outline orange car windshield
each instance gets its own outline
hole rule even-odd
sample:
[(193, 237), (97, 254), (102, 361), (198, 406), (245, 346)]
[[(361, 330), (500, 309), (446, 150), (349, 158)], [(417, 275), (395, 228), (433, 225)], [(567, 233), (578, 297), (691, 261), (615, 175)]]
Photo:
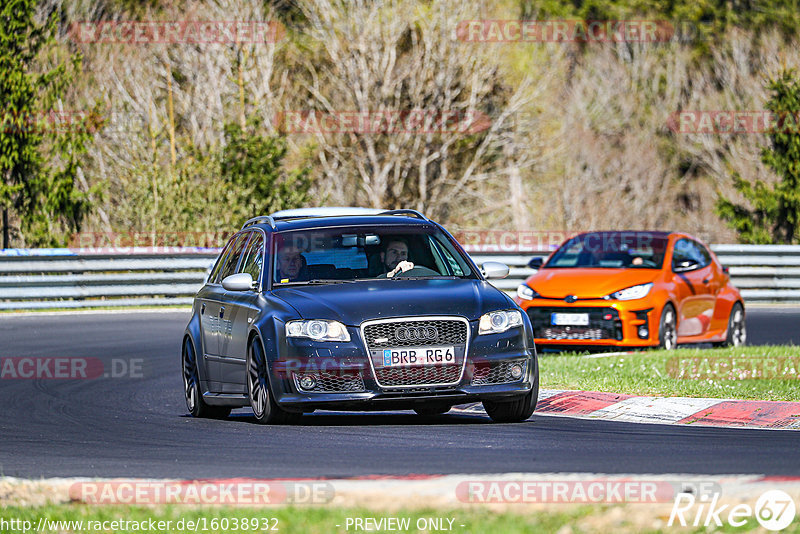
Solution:
[(666, 235), (640, 232), (604, 232), (579, 235), (564, 243), (553, 255), (544, 267), (549, 268), (599, 268), (622, 269), (632, 268), (645, 269), (661, 269), (666, 251), (668, 240)]

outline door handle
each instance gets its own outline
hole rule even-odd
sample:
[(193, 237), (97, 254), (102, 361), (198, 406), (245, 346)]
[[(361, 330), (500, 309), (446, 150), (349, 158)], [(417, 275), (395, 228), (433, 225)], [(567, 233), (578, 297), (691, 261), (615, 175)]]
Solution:
[(222, 319), (224, 315), (225, 307), (221, 307), (220, 310), (219, 314), (219, 318)]
[(202, 303), (201, 306), (201, 315), (204, 314), (206, 308), (206, 304), (204, 303)]

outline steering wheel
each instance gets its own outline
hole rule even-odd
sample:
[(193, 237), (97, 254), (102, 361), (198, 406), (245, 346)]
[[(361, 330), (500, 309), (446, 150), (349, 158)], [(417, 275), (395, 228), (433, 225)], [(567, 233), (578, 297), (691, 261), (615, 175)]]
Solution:
[(421, 266), (416, 266), (406, 271), (395, 274), (393, 278), (406, 277), (433, 276), (441, 276), (440, 273), (427, 267)]

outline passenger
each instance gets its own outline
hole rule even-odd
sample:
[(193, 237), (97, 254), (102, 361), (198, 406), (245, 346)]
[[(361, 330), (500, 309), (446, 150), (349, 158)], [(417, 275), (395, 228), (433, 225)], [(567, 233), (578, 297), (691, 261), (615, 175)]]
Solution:
[(301, 271), (306, 265), (306, 260), (298, 248), (292, 245), (287, 245), (280, 250), (277, 255), (278, 271), (277, 281), (282, 282), (290, 282), (297, 281), (300, 277)]

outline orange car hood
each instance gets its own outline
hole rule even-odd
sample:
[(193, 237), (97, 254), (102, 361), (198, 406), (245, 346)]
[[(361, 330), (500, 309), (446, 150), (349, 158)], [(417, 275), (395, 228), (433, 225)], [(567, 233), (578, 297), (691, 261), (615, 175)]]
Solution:
[(651, 282), (657, 277), (661, 271), (654, 269), (568, 268), (553, 268), (541, 270), (527, 279), (526, 283), (542, 296), (561, 299), (569, 295), (574, 295), (579, 298), (601, 298), (614, 292), (628, 287)]

